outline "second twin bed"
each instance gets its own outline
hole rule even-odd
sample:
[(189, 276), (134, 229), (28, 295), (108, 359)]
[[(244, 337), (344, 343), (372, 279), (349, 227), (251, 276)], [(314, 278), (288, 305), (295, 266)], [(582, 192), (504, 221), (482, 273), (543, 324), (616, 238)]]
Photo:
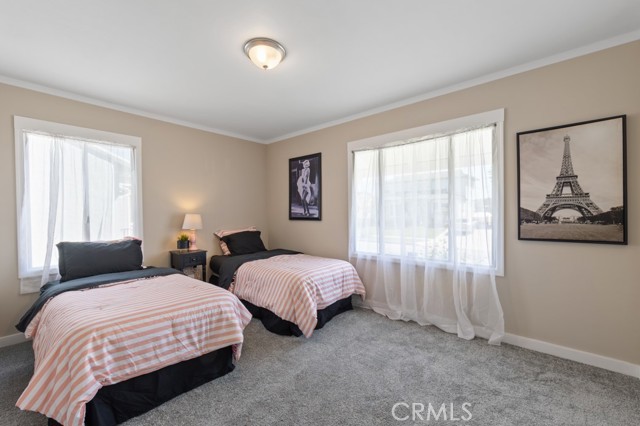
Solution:
[(232, 256), (213, 256), (210, 262), (212, 274), (209, 282), (228, 289), (238, 296), (255, 318), (260, 319), (267, 329), (278, 334), (310, 337), (315, 329), (319, 329), (337, 314), (352, 309), (351, 297), (354, 293), (364, 297), (365, 289), (357, 273), (351, 264), (345, 261), (307, 255), (288, 250), (276, 249)]

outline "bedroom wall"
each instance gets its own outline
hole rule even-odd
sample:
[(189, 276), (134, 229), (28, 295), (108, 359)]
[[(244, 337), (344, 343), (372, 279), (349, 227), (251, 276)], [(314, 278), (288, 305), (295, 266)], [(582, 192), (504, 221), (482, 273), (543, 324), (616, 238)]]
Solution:
[[(271, 247), (284, 247), (319, 255), (346, 259), (348, 254), (347, 191), (347, 142), (499, 108), (505, 108), (505, 276), (498, 279), (499, 296), (505, 313), (506, 332), (640, 365), (640, 227), (637, 220), (640, 207), (640, 85), (640, 42), (634, 42), (392, 110), (269, 145), (267, 151), (269, 228)], [(517, 240), (517, 203), (516, 132), (612, 116), (627, 113), (627, 135), (629, 238), (628, 246), (521, 241)], [(322, 222), (288, 221), (288, 158), (322, 152), (323, 205)]]
[(176, 237), (180, 232), (185, 212), (202, 213), (204, 230), (198, 231), (198, 247), (209, 251), (206, 255), (219, 254), (219, 245), (214, 245), (213, 232), (221, 228), (255, 225), (264, 232), (265, 243), (268, 241), (267, 222), (264, 212), (266, 207), (266, 146), (250, 142), (112, 110), (12, 86), (0, 84), (0, 183), (0, 199), (4, 200), (0, 214), (0, 235), (5, 236), (0, 262), (0, 337), (18, 333), (13, 326), (35, 299), (35, 295), (20, 295), (17, 274), (16, 191), (15, 177), (13, 116), (16, 115), (142, 137), (142, 171), (143, 189), (144, 261), (146, 265), (169, 266), (169, 251), (176, 248)]

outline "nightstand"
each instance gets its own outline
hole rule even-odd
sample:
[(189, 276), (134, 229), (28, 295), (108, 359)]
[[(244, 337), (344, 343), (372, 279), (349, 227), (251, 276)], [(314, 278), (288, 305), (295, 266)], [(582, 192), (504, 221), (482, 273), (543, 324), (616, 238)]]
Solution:
[(185, 268), (201, 266), (202, 274), (201, 276), (203, 281), (207, 282), (206, 275), (206, 250), (171, 250), (171, 267), (183, 271)]

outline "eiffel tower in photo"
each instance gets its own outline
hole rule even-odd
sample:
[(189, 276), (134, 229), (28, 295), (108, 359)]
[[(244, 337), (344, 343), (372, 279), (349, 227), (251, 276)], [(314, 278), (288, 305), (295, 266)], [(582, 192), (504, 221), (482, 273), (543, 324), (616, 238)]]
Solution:
[(560, 173), (556, 178), (556, 183), (551, 193), (546, 195), (546, 199), (537, 212), (545, 220), (549, 220), (557, 210), (570, 209), (577, 211), (585, 218), (602, 213), (602, 211), (590, 198), (590, 194), (583, 191), (578, 181), (578, 177), (575, 173), (573, 168), (570, 149), (570, 138), (567, 134), (564, 138), (564, 150), (562, 164)]

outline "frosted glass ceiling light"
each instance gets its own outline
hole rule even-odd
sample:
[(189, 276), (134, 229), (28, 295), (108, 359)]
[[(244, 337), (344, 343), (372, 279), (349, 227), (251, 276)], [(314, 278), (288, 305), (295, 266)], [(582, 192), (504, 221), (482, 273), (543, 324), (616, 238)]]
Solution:
[(255, 65), (262, 69), (267, 70), (275, 68), (283, 60), (287, 53), (281, 44), (274, 40), (266, 38), (255, 38), (246, 42), (244, 46), (244, 52)]

